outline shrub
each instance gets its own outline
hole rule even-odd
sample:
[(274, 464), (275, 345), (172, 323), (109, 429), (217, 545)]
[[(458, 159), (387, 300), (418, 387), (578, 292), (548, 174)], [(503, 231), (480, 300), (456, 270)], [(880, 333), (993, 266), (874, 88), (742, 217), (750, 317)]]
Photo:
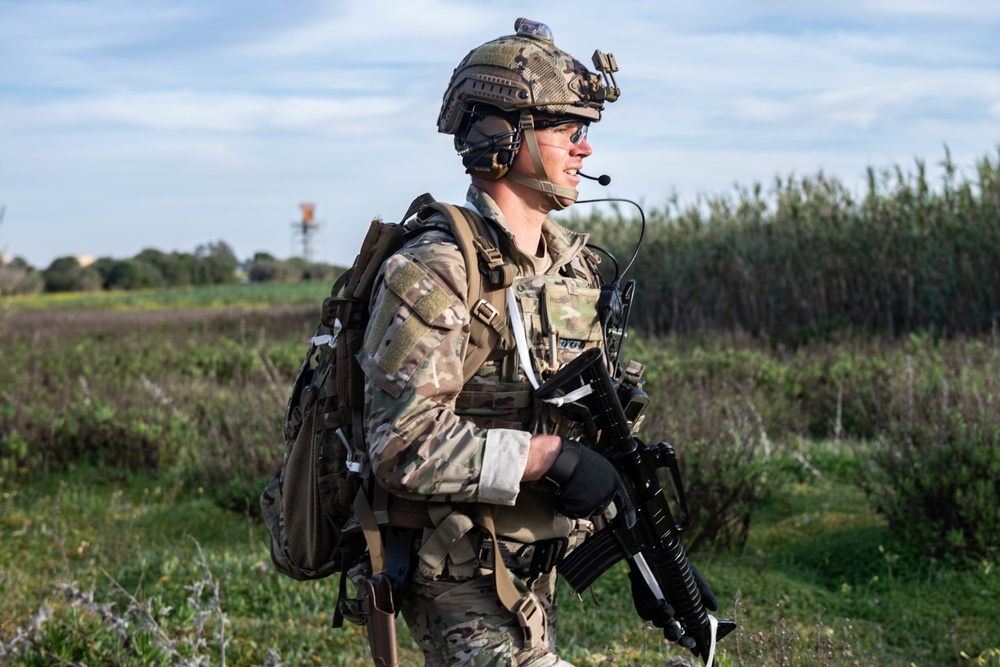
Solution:
[(304, 267), (303, 278), (310, 281), (322, 281), (332, 284), (337, 277), (345, 270), (329, 264), (313, 262)]
[(44, 285), (44, 279), (42, 275), (22, 258), (17, 257), (7, 264), (0, 257), (0, 296), (9, 295), (16, 295), (37, 294), (43, 291)]
[(995, 352), (977, 364), (956, 368), (945, 365), (939, 350), (931, 343), (916, 338), (895, 365), (891, 391), (881, 412), (882, 430), (867, 480), (879, 510), (888, 518), (891, 529), (906, 542), (921, 547), (934, 555), (951, 557), (961, 561), (995, 557), (1000, 548), (1000, 359)]
[[(769, 443), (760, 414), (754, 404), (755, 396), (718, 382), (717, 367), (731, 366), (721, 374), (726, 377), (733, 366), (740, 366), (738, 373), (746, 374), (750, 364), (734, 361), (734, 355), (701, 353), (691, 356), (696, 371), (686, 371), (677, 357), (669, 358), (643, 346), (638, 346), (636, 358), (650, 367), (650, 377), (645, 386), (651, 398), (640, 434), (651, 441), (663, 439), (671, 443), (677, 452), (689, 507), (692, 512), (691, 523), (684, 535), (684, 545), (691, 551), (706, 549), (718, 551), (742, 547), (747, 538), (753, 510), (764, 487), (765, 450)], [(673, 497), (673, 486), (664, 470), (659, 479), (668, 497)]]
[[(316, 320), (313, 312), (287, 310), (271, 314), (194, 311), (179, 312), (51, 311), (12, 314), (17, 325), (0, 330), (0, 388), (0, 478), (7, 479), (45, 469), (59, 469), (81, 462), (122, 469), (160, 469), (179, 473), (186, 484), (202, 486), (222, 506), (252, 511), (264, 480), (278, 467), (284, 448), (279, 425), (291, 376), (300, 360), (304, 333)], [(73, 331), (72, 344), (66, 343), (65, 331)]]
[(302, 280), (302, 272), (300, 268), (289, 263), (269, 256), (262, 257), (258, 256), (248, 266), (248, 277), (251, 282), (298, 282)]

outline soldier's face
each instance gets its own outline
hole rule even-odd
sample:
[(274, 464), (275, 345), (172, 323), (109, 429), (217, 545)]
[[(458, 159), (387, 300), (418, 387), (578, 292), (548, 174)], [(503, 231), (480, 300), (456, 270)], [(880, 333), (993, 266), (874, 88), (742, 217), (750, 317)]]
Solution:
[[(571, 123), (535, 130), (541, 160), (548, 180), (555, 184), (575, 189), (581, 180), (577, 172), (582, 169), (583, 159), (591, 155), (593, 151), (586, 137), (586, 128), (581, 129), (580, 124)], [(537, 177), (527, 146), (523, 143), (512, 165), (511, 169), (527, 176)], [(551, 120), (543, 115), (539, 120)]]

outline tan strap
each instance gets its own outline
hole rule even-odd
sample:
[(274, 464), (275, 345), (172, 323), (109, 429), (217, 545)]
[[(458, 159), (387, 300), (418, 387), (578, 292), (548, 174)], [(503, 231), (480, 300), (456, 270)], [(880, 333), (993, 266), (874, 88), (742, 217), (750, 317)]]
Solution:
[(384, 546), (376, 519), (364, 489), (360, 489), (356, 496), (353, 505), (354, 515), (360, 525), (366, 541), (371, 561), (372, 572), (377, 573), (382, 572), (386, 569), (387, 563)]
[(438, 571), (445, 559), (450, 555), (456, 564), (470, 563), (476, 556), (469, 540), (462, 539), (476, 525), (466, 513), (454, 511), (450, 505), (432, 504), (428, 509), (435, 528), (424, 539), (418, 551), (418, 556), (424, 566), (433, 571)]
[(492, 541), (494, 561), (494, 577), (498, 597), (502, 605), (516, 617), (525, 637), (525, 647), (530, 649), (538, 646), (546, 641), (546, 630), (545, 615), (535, 596), (530, 593), (522, 594), (517, 588), (503, 560), (500, 543), (496, 536), (494, 514), (494, 505), (480, 505), (476, 521), (486, 529)]
[[(466, 300), (471, 316), (469, 342), (463, 366), (464, 381), (468, 382), (478, 371), (488, 358), (498, 347), (510, 345), (510, 335), (506, 313), (506, 299), (505, 288), (512, 282), (516, 272), (513, 266), (505, 262), (502, 253), (495, 246), (487, 223), (480, 215), (466, 208), (442, 202), (435, 202), (428, 207), (446, 216), (466, 265), (468, 288)], [(479, 261), (481, 257), (492, 279), (484, 282)]]

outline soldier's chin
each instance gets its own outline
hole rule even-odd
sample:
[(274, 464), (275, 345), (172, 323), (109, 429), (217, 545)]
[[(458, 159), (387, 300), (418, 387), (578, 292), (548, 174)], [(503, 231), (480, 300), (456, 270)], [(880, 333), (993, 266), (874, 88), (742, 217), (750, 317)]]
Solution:
[(575, 203), (578, 197), (572, 198), (557, 196), (556, 194), (555, 198), (559, 203), (559, 210), (565, 209), (569, 207)]

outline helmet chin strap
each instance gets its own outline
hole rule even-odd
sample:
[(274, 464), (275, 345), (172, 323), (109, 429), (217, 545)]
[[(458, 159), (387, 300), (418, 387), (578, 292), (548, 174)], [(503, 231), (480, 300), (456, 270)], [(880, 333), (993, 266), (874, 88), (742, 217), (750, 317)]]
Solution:
[(555, 184), (549, 180), (542, 161), (535, 133), (533, 116), (529, 110), (522, 110), (520, 118), (521, 129), (524, 139), (524, 144), (527, 144), (528, 151), (537, 178), (532, 178), (509, 169), (504, 176), (514, 182), (529, 188), (543, 193), (555, 210), (564, 210), (577, 200), (579, 194), (576, 189)]

